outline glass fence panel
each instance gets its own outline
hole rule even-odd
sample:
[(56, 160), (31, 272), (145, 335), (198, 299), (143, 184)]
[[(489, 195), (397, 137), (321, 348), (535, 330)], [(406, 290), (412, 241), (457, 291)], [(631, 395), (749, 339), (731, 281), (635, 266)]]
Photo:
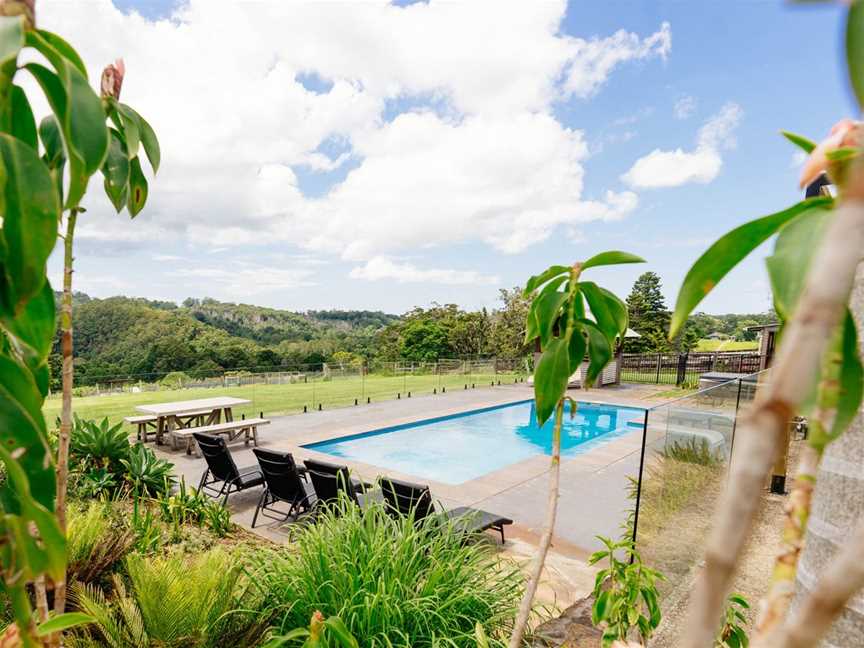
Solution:
[(764, 372), (721, 383), (649, 410), (647, 439), (640, 489), (637, 483), (631, 487), (639, 489), (637, 528), (635, 536), (637, 546), (647, 563), (665, 574), (668, 578), (660, 587), (662, 595), (669, 594), (673, 583), (689, 582), (688, 575), (702, 557), (717, 504), (726, 482), (731, 464), (738, 419), (765, 380)]

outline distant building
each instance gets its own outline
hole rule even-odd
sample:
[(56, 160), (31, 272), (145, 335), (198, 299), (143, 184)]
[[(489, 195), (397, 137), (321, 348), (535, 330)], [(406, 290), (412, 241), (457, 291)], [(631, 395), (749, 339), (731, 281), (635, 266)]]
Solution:
[(759, 337), (760, 370), (763, 370), (771, 366), (773, 359), (778, 333), (779, 335), (780, 324), (776, 322), (762, 325), (747, 327), (746, 330), (756, 332)]

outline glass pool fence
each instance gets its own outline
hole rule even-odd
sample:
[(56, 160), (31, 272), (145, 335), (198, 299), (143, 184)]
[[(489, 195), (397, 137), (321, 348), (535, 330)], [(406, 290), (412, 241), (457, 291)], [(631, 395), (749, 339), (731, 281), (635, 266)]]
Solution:
[[(217, 395), (248, 399), (250, 403), (235, 409), (235, 414), (275, 416), (322, 410), (470, 389), (518, 384), (525, 381), (528, 369), (524, 360), (492, 358), (477, 360), (443, 360), (436, 362), (321, 363), (284, 367), (247, 367), (224, 370), (195, 369), (145, 374), (98, 374), (92, 371), (77, 373), (73, 399), (75, 412), (82, 417), (120, 419), (133, 413), (137, 405), (206, 398)], [(50, 421), (60, 412), (61, 400), (59, 392), (50, 394), (45, 405), (46, 416)]]
[(733, 457), (738, 420), (752, 403), (757, 392), (768, 383), (769, 370), (733, 379), (648, 410), (640, 453), (638, 474), (628, 481), (628, 494), (632, 502), (627, 525), (645, 562), (664, 573), (668, 578), (661, 586), (661, 593), (668, 595), (673, 584), (687, 581), (686, 577), (702, 556), (719, 497), (725, 484)]

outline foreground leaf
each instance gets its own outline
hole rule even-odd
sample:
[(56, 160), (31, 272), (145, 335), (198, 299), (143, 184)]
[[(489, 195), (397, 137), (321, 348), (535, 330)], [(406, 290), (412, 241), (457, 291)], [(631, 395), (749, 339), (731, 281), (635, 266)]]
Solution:
[(535, 391), (536, 413), (539, 427), (549, 419), (566, 390), (570, 375), (570, 355), (567, 340), (563, 338), (553, 338), (545, 348), (535, 371)]
[(622, 251), (607, 251), (598, 254), (590, 258), (581, 265), (583, 270), (593, 267), (607, 265), (611, 265), (635, 263), (644, 263), (645, 261), (642, 257)]
[(57, 238), (57, 220), (60, 208), (51, 177), (34, 149), (10, 135), (0, 133), (0, 159), (5, 175), (0, 202), (4, 207), (2, 230), (6, 245), (5, 256), (2, 263), (6, 279), (2, 287), (2, 301), (6, 316), (11, 317), (30, 299), (41, 290), (45, 282), (45, 265)]
[(751, 221), (732, 230), (716, 241), (694, 264), (688, 272), (680, 289), (670, 327), (669, 338), (673, 339), (680, 331), (690, 313), (717, 284), (731, 270), (752, 251), (775, 233), (783, 225), (808, 210), (819, 208), (827, 208), (834, 203), (832, 198), (820, 196), (803, 201), (785, 210)]
[(864, 105), (864, 6), (859, 0), (850, 4), (847, 14), (845, 45), (847, 68), (850, 83), (857, 100), (859, 107)]
[(811, 153), (816, 146), (816, 143), (805, 137), (788, 131), (782, 130), (781, 133), (786, 139), (800, 148), (806, 153)]

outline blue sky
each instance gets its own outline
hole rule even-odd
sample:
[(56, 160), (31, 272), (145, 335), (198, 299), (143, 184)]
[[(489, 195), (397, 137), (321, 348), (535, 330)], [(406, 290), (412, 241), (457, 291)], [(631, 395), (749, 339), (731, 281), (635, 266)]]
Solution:
[[(718, 235), (752, 217), (776, 211), (798, 199), (795, 150), (777, 134), (781, 127), (818, 138), (852, 109), (838, 57), (839, 11), (831, 7), (792, 7), (780, 1), (666, 2), (475, 3), (471, 9), (452, 3), (393, 8), (383, 2), (346, 4), (247, 3), (99, 0), (85, 5), (85, 17), (48, 2), (41, 12), (51, 27), (77, 43), (97, 75), (100, 61), (121, 54), (128, 63), (123, 97), (149, 118), (163, 142), (165, 166), (151, 183), (151, 204), (134, 222), (113, 214), (96, 196), (79, 242), (77, 286), (95, 295), (126, 294), (174, 300), (203, 295), (286, 308), (369, 308), (398, 312), (434, 301), (493, 308), (499, 287), (514, 286), (551, 263), (573, 262), (605, 249), (624, 249), (646, 257), (646, 266), (597, 271), (595, 278), (624, 296), (642, 269), (659, 272), (670, 304), (689, 265)], [(760, 250), (703, 304), (708, 312), (764, 311), (770, 304)], [(120, 44), (107, 48), (103, 34), (111, 32)]]

